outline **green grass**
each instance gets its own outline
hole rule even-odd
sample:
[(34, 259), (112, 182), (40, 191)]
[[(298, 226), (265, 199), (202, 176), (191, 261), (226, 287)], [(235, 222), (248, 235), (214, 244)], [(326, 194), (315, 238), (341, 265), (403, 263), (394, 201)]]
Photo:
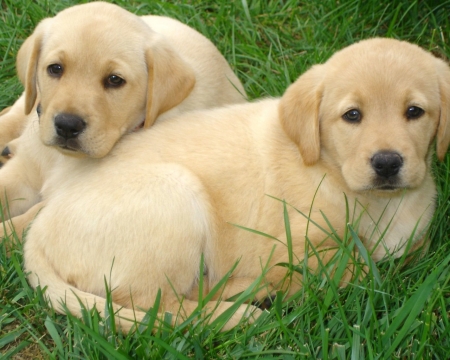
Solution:
[[(219, 332), (220, 322), (207, 326), (200, 320), (182, 324), (174, 329), (155, 319), (153, 311), (149, 312), (148, 321), (158, 329), (153, 334), (143, 326), (134, 334), (126, 336), (113, 332), (112, 317), (102, 319), (94, 312), (85, 311), (83, 321), (67, 316), (56, 315), (46, 304), (42, 292), (31, 290), (22, 271), (22, 251), (18, 246), (9, 258), (0, 247), (0, 351), (4, 358), (29, 359), (148, 359), (221, 358), (296, 359), (303, 358), (342, 359), (448, 359), (450, 351), (450, 257), (450, 155), (443, 162), (435, 165), (435, 174), (439, 191), (437, 211), (430, 230), (431, 248), (426, 256), (406, 265), (403, 260), (389, 258), (373, 266), (370, 274), (344, 288), (337, 287), (339, 279), (306, 274), (304, 288), (289, 300), (278, 294), (271, 309), (253, 325), (244, 324), (228, 332)], [(450, 57), (450, 1), (364, 1), (352, 0), (258, 1), (198, 0), (171, 2), (157, 1), (127, 1), (117, 0), (118, 4), (138, 14), (152, 13), (172, 16), (195, 28), (212, 40), (226, 57), (244, 84), (250, 98), (281, 95), (288, 85), (312, 64), (323, 62), (335, 51), (357, 40), (375, 36), (386, 36), (410, 41), (442, 56)], [(14, 63), (18, 48), (40, 19), (79, 2), (70, 0), (53, 1), (43, 0), (0, 0), (0, 108), (10, 105), (23, 89), (15, 76)], [(337, 275), (340, 269), (339, 257), (349, 257), (348, 247), (358, 242), (350, 227), (335, 264)], [(249, 294), (243, 294), (237, 301), (243, 302)]]

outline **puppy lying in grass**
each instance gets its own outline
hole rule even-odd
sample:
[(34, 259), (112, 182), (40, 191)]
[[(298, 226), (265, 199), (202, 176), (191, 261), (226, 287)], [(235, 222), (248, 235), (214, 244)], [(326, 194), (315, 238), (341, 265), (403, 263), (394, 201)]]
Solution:
[[(344, 236), (348, 220), (355, 224), (355, 231), (375, 262), (388, 253), (400, 256), (426, 241), (426, 231), (434, 211), (436, 190), (431, 171), (432, 150), (435, 138), (438, 159), (443, 160), (450, 142), (450, 67), (415, 45), (391, 39), (370, 39), (350, 46), (337, 53), (324, 64), (312, 67), (290, 86), (281, 98), (185, 114), (155, 125), (152, 129), (123, 137), (104, 159), (66, 158), (58, 163), (43, 189), (47, 202), (31, 226), (24, 246), (25, 266), (31, 285), (46, 288), (45, 293), (55, 310), (81, 316), (80, 302), (105, 314), (105, 277), (109, 283), (117, 324), (125, 332), (143, 319), (161, 291), (159, 312), (169, 311), (185, 319), (199, 307), (196, 290), (200, 276), (199, 265), (203, 259), (206, 288), (212, 289), (238, 263), (223, 288), (222, 299), (211, 299), (203, 306), (212, 321), (234, 305), (225, 300), (252, 285), (265, 269), (257, 300), (278, 289), (293, 294), (302, 287), (302, 275), (278, 264), (298, 265), (308, 255), (308, 268), (315, 272), (339, 250), (335, 238)], [(241, 304), (223, 327), (227, 329), (237, 325), (243, 316), (259, 316), (259, 309)], [(342, 277), (344, 282), (351, 280), (353, 267), (350, 261)]]
[[(11, 152), (15, 157), (3, 170), (0, 177), (0, 197), (4, 218), (22, 216), (13, 220), (18, 234), (35, 215), (40, 206), (42, 184), (52, 167), (55, 155), (49, 155), (42, 147), (36, 152), (32, 132), (38, 133), (45, 145), (56, 147), (62, 154), (70, 156), (100, 158), (109, 153), (115, 144), (122, 136), (142, 127), (150, 127), (154, 122), (192, 110), (215, 107), (245, 101), (245, 91), (226, 61), (213, 44), (201, 34), (176, 20), (158, 16), (147, 16), (139, 17), (115, 5), (101, 2), (96, 2), (68, 8), (52, 18), (44, 19), (21, 47), (17, 60), (18, 74), (25, 86), (25, 93), (8, 113), (0, 117), (1, 134), (10, 136), (2, 141), (9, 142), (21, 132), (26, 124), (24, 112), (39, 111), (39, 121), (30, 122), (25, 141), (31, 141), (19, 155), (14, 142), (8, 145), (6, 159)], [(25, 214), (34, 205), (35, 210)], [(37, 109), (32, 108), (38, 103)]]

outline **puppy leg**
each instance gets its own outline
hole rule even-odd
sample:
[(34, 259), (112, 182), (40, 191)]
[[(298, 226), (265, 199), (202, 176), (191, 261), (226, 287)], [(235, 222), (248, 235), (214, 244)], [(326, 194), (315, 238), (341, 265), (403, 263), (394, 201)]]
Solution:
[[(45, 295), (52, 306), (59, 312), (63, 314), (68, 311), (75, 316), (81, 318), (82, 316), (82, 309), (81, 304), (87, 308), (90, 309), (95, 307), (102, 317), (106, 317), (106, 299), (80, 290), (68, 284), (59, 277), (41, 253), (41, 255), (34, 258), (34, 267), (39, 273), (39, 279), (34, 272), (29, 278), (30, 284), (34, 287), (40, 285), (46, 287)], [(127, 333), (142, 322), (146, 313), (138, 310), (125, 308), (112, 302), (112, 306), (115, 313), (115, 323), (119, 331)], [(179, 298), (173, 296), (165, 299), (164, 304), (160, 311), (174, 314), (172, 325), (175, 325), (178, 321), (178, 317), (183, 321), (199, 308), (197, 301), (185, 300), (180, 304)], [(253, 322), (262, 312), (254, 306), (250, 305), (240, 305), (230, 316), (221, 330), (225, 331), (237, 326), (242, 319), (246, 318), (249, 322)], [(232, 302), (218, 302), (212, 301), (207, 303), (203, 309), (202, 315), (208, 318), (208, 322), (212, 322), (235, 304)], [(162, 318), (161, 312), (157, 317)]]
[[(273, 253), (270, 259), (269, 268), (265, 276), (265, 283), (270, 285), (265, 294), (270, 296), (274, 295), (274, 290), (279, 290), (284, 292), (288, 295), (292, 295), (303, 287), (304, 281), (303, 274), (306, 272), (312, 275), (327, 276), (331, 278), (339, 275), (339, 286), (345, 286), (354, 277), (352, 276), (360, 271), (361, 266), (353, 262), (353, 259), (358, 259), (357, 249), (351, 249), (352, 254), (345, 254), (345, 249), (341, 259), (339, 254), (343, 251), (342, 246), (326, 234), (322, 229), (327, 229), (328, 226), (325, 220), (315, 219), (306, 232), (304, 219), (294, 212), (289, 215), (290, 221), (290, 244), (288, 247), (288, 242), (285, 232), (275, 237), (280, 240), (277, 246), (273, 249)], [(335, 271), (338, 268), (343, 271), (342, 274)], [(341, 239), (343, 235), (338, 231), (337, 234)], [(265, 297), (260, 297), (256, 299), (261, 301)], [(334, 223), (339, 223), (339, 219), (335, 219)], [(346, 261), (344, 270), (342, 261)]]
[[(23, 214), (14, 217), (8, 220), (4, 221), (3, 226), (3, 238), (8, 240), (9, 243), (16, 241), (22, 241), (23, 236), (24, 232), (28, 227), (33, 220), (44, 205), (44, 202), (41, 202), (31, 207), (28, 211)], [(6, 243), (7, 249), (11, 246)]]
[[(236, 310), (230, 312), (230, 316), (224, 324), (221, 330), (224, 331), (228, 330), (236, 326), (244, 319), (251, 323), (252, 323), (261, 315), (262, 311), (255, 306), (243, 304), (238, 306)], [(165, 299), (163, 311), (178, 314), (182, 321), (186, 319), (199, 308), (199, 303), (185, 298), (180, 306), (180, 302), (176, 297)], [(227, 301), (208, 301), (202, 309), (202, 317), (207, 318), (207, 322), (210, 323), (214, 321), (225, 312), (231, 308), (236, 303)]]
[[(41, 288), (46, 287), (45, 296), (55, 310), (60, 313), (65, 314), (66, 310), (78, 318), (82, 318), (82, 305), (89, 309), (94, 308), (104, 317), (106, 317), (106, 299), (80, 290), (72, 286), (59, 277), (42, 253), (34, 252), (33, 264), (39, 276), (34, 273), (30, 274), (28, 279), (31, 286), (36, 287), (40, 284)], [(113, 303), (112, 306), (115, 313), (115, 322), (118, 329), (124, 332), (129, 332), (136, 323), (143, 320), (145, 313), (137, 310), (128, 309)]]
[(3, 220), (23, 214), (40, 201), (40, 196), (39, 191), (41, 180), (38, 176), (34, 176), (36, 171), (39, 176), (39, 172), (33, 166), (32, 161), (28, 159), (24, 154), (19, 154), (8, 161), (6, 165), (0, 170), (0, 205), (2, 209)]
[[(251, 287), (255, 287), (254, 286), (256, 279), (251, 277), (235, 277), (231, 276), (227, 281), (221, 289), (216, 292), (211, 299), (216, 300), (220, 298), (226, 300), (230, 298), (243, 292)], [(272, 293), (273, 287), (269, 283), (258, 284), (258, 290), (255, 295), (255, 298), (259, 300), (264, 299), (267, 295)], [(197, 301), (199, 298), (199, 287), (195, 286), (187, 296), (188, 299)], [(208, 279), (206, 276), (204, 279), (203, 292), (202, 296), (203, 298), (212, 290), (208, 285)]]

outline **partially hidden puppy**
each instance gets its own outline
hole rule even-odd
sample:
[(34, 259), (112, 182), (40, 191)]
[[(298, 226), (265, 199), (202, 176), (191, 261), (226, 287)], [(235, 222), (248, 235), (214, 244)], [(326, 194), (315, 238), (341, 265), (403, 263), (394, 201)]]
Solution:
[(9, 142), (15, 139), (20, 136), (24, 129), (26, 125), (25, 117), (24, 112), (24, 95), (22, 95), (13, 105), (4, 109), (0, 113), (0, 168), (12, 157), (11, 151), (8, 146)]
[[(22, 46), (18, 54), (17, 63), (18, 74), (25, 87), (25, 95), (14, 105), (15, 115), (21, 107), (29, 114), (38, 102), (39, 121), (31, 125), (45, 145), (56, 147), (61, 153), (70, 156), (100, 158), (109, 153), (117, 141), (124, 135), (142, 127), (149, 127), (155, 122), (190, 110), (215, 107), (245, 101), (245, 92), (240, 82), (224, 58), (210, 41), (193, 29), (173, 19), (157, 16), (138, 17), (115, 5), (101, 2), (94, 2), (68, 8), (52, 18), (44, 19)], [(6, 218), (21, 215), (41, 200), (40, 191), (48, 171), (43, 169), (53, 168), (46, 157), (35, 160), (37, 151), (26, 145), (30, 152), (23, 151), (3, 169), (0, 178), (0, 198)], [(31, 128), (25, 136), (32, 136)], [(6, 150), (13, 152), (13, 144)], [(12, 114), (12, 110), (1, 119)], [(27, 218), (33, 218), (33, 212)]]
[[(192, 292), (199, 278), (199, 266), (202, 255), (209, 286), (213, 286), (239, 261), (224, 289), (223, 300), (245, 289), (268, 267), (263, 282), (269, 291), (280, 289), (292, 294), (301, 287), (302, 277), (295, 272), (286, 285), (287, 268), (276, 264), (304, 261), (307, 237), (309, 241), (308, 267), (313, 271), (335, 255), (337, 246), (330, 233), (329, 223), (337, 235), (344, 236), (347, 218), (356, 220), (355, 230), (375, 261), (390, 253), (397, 257), (423, 241), (435, 208), (436, 189), (431, 172), (432, 146), (436, 137), (437, 157), (443, 160), (450, 142), (450, 67), (415, 45), (391, 39), (371, 39), (354, 44), (335, 54), (325, 64), (314, 66), (289, 87), (281, 98), (186, 114), (155, 125), (152, 129), (124, 137), (104, 159), (66, 159), (60, 162), (44, 187), (48, 201), (31, 226), (24, 246), (25, 266), (31, 285), (46, 288), (45, 294), (57, 311), (64, 312), (61, 300), (74, 315), (81, 316), (79, 300), (89, 308), (96, 307), (103, 315), (105, 310), (105, 276), (108, 280), (120, 328), (126, 332), (141, 320), (161, 289), (161, 311), (170, 311), (184, 319), (199, 306)], [(241, 305), (224, 328), (230, 328), (257, 309)], [(214, 319), (234, 303), (210, 301), (205, 307)], [(288, 254), (283, 202), (276, 199), (286, 199), (289, 218), (292, 255)], [(238, 228), (234, 224), (268, 234), (277, 240)], [(352, 263), (343, 278), (351, 280)]]

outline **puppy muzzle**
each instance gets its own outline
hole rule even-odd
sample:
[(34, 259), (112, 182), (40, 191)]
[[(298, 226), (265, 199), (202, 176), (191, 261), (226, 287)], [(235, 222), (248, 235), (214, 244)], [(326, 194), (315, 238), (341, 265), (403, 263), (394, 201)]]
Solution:
[(69, 150), (77, 151), (81, 148), (80, 144), (78, 140), (79, 135), (85, 130), (86, 124), (84, 120), (80, 117), (76, 115), (66, 113), (62, 113), (55, 116), (54, 120), (54, 124), (56, 136), (56, 145), (64, 149)]
[(379, 190), (395, 190), (401, 187), (401, 181), (400, 176), (401, 170), (403, 166), (403, 160), (402, 156), (398, 153), (394, 151), (383, 150), (378, 152), (374, 154), (370, 161), (373, 171), (374, 169), (375, 176), (373, 182), (375, 188)]

